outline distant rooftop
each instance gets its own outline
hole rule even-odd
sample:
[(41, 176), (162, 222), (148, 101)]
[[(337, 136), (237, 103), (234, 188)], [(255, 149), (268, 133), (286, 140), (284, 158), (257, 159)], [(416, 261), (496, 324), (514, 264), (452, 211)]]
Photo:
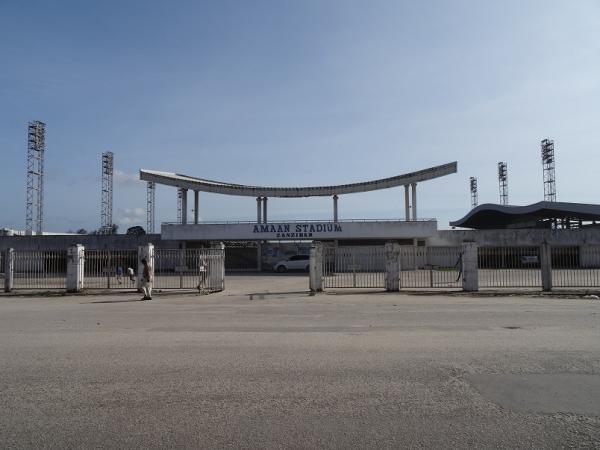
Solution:
[(554, 223), (560, 223), (566, 227), (577, 226), (585, 222), (600, 223), (600, 205), (562, 202), (549, 202), (543, 201), (534, 204), (523, 206), (507, 206), (496, 204), (482, 204), (473, 209), (465, 216), (459, 220), (450, 222), (451, 226), (456, 227), (478, 229), (532, 228), (549, 228)]

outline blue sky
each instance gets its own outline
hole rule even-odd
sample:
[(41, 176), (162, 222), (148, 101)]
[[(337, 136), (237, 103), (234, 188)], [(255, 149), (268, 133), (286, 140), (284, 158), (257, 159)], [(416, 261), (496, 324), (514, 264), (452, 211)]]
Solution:
[[(25, 228), (26, 123), (32, 119), (47, 122), (45, 230), (57, 231), (100, 226), (100, 156), (104, 150), (115, 152), (114, 221), (124, 227), (145, 223), (145, 185), (135, 179), (140, 168), (178, 172), (212, 179), (260, 185), (311, 185), (344, 183), (385, 177), (457, 160), (460, 173), (419, 185), (419, 215), (439, 218), (441, 228), (469, 210), (468, 177), (478, 176), (480, 202), (498, 202), (497, 161), (508, 161), (510, 204), (526, 204), (543, 199), (539, 141), (546, 137), (556, 140), (558, 200), (600, 203), (597, 176), (600, 158), (600, 2), (596, 1), (362, 1), (91, 1), (0, 1), (0, 185), (3, 191), (0, 226)], [(391, 218), (403, 216), (403, 188), (340, 197), (340, 218)], [(255, 199), (201, 194), (201, 219), (255, 219)], [(268, 210), (272, 219), (330, 218), (331, 199), (311, 199), (271, 199)], [(176, 191), (170, 187), (157, 188), (157, 222), (176, 219)]]

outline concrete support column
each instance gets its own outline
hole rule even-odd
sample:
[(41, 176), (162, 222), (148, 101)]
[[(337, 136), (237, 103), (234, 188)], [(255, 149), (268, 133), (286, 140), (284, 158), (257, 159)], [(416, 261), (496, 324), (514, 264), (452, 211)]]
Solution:
[(137, 278), (137, 285), (138, 292), (142, 292), (142, 283), (144, 267), (141, 260), (145, 258), (153, 274), (154, 272), (154, 245), (150, 243), (143, 246), (138, 246), (138, 255)]
[(553, 286), (552, 273), (551, 250), (551, 246), (545, 241), (540, 247), (540, 261), (542, 284), (542, 289), (545, 291), (551, 291)]
[(478, 291), (478, 248), (476, 242), (463, 242), (462, 247), (462, 279), (463, 291), (472, 292)]
[(267, 223), (268, 222), (267, 209), (267, 203), (268, 199), (267, 197), (263, 197), (263, 223)]
[(400, 272), (401, 268), (400, 247), (399, 243), (385, 243), (386, 272), (386, 290), (394, 292), (400, 290)]
[(182, 209), (182, 224), (187, 224), (187, 194), (188, 190), (183, 188), (181, 189)]
[(194, 191), (194, 224), (198, 224), (199, 222), (199, 191)]
[(323, 245), (321, 242), (313, 241), (310, 250), (309, 273), (309, 286), (311, 292), (323, 292)]
[(84, 284), (84, 266), (85, 262), (84, 251), (84, 245), (78, 244), (67, 249), (67, 275), (66, 284), (67, 292), (79, 292), (83, 290)]
[(417, 190), (416, 192), (417, 183), (413, 183), (411, 184), (412, 190), (412, 220), (415, 221), (417, 220)]
[(406, 221), (410, 221), (410, 202), (409, 189), (409, 185), (404, 185), (405, 195), (405, 219)]
[(13, 289), (14, 259), (14, 249), (10, 248), (3, 251), (4, 265), (4, 292), (9, 292)]
[(262, 197), (258, 197), (256, 198), (257, 204), (257, 223), (261, 223), (262, 217)]
[(333, 219), (334, 223), (337, 223), (338, 221), (338, 195), (334, 195), (333, 198)]

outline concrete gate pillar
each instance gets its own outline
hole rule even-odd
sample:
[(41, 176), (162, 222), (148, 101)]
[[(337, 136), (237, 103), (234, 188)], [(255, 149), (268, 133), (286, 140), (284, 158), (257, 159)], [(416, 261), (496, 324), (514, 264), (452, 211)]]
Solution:
[(138, 290), (138, 292), (142, 292), (142, 283), (143, 273), (144, 267), (142, 263), (142, 259), (146, 259), (149, 266), (153, 273), (155, 268), (154, 259), (154, 245), (150, 243), (143, 246), (138, 246), (138, 261), (136, 286)]
[(540, 262), (542, 283), (542, 287), (543, 291), (551, 291), (553, 286), (552, 273), (551, 250), (550, 245), (545, 241), (540, 247)]
[(79, 292), (83, 290), (84, 284), (84, 274), (85, 254), (84, 245), (78, 244), (67, 249), (67, 275), (66, 284), (67, 292)]
[(463, 281), (462, 279), (463, 291), (472, 292), (478, 291), (478, 248), (476, 242), (463, 242), (462, 247), (462, 273)]
[(5, 250), (3, 255), (4, 261), (4, 292), (10, 292), (13, 288), (14, 261), (14, 249), (10, 248)]
[(311, 292), (319, 292), (323, 291), (323, 245), (321, 242), (317, 242), (313, 241), (310, 249), (309, 276), (309, 286)]
[(401, 268), (400, 249), (400, 245), (397, 243), (385, 243), (386, 272), (386, 291), (399, 291), (400, 287), (400, 272)]

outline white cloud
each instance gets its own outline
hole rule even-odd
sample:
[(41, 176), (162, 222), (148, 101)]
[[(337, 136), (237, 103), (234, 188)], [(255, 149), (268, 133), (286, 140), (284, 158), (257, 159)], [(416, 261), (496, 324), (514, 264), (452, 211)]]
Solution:
[(142, 208), (118, 208), (116, 218), (116, 223), (123, 226), (138, 225), (145, 226), (146, 216), (146, 211)]
[(143, 182), (139, 179), (139, 175), (136, 173), (130, 173), (120, 170), (114, 170), (114, 181), (119, 185), (125, 187), (134, 186), (138, 186)]

